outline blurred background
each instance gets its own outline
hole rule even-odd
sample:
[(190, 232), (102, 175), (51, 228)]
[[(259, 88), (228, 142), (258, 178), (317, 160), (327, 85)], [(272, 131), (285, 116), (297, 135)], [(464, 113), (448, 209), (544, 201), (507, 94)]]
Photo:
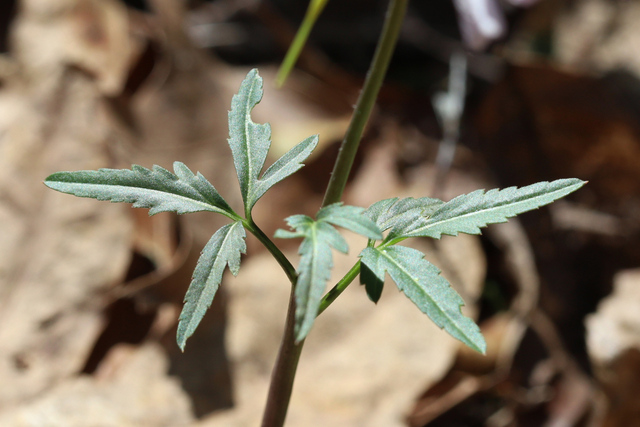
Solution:
[[(289, 290), (287, 280), (273, 259), (250, 236), (240, 275), (226, 277), (211, 309), (182, 354), (175, 343), (177, 317), (200, 250), (225, 219), (209, 214), (147, 216), (143, 210), (55, 193), (41, 183), (53, 171), (160, 165), (169, 169), (176, 159), (203, 173), (235, 208), (241, 201), (227, 140), (227, 114), (233, 94), (250, 68), (258, 67), (265, 80), (265, 98), (252, 114), (255, 122), (270, 122), (273, 129), (272, 160), (309, 135), (319, 133), (321, 143), (305, 168), (270, 191), (257, 205), (253, 217), (269, 236), (292, 214), (316, 212), (378, 38), (388, 1), (376, 0), (328, 1), (288, 82), (279, 90), (274, 85), (276, 71), (306, 11), (306, 0), (2, 0), (0, 12), (0, 427), (258, 426), (283, 325)], [(305, 346), (288, 417), (290, 426), (491, 426), (640, 426), (640, 113), (640, 2), (632, 0), (413, 0), (388, 75), (368, 127), (345, 194), (345, 202), (365, 207), (382, 198), (431, 196), (447, 200), (463, 192), (574, 177), (591, 182), (569, 198), (486, 230), (484, 235), (414, 241), (467, 301), (466, 313), (478, 320), (488, 341), (487, 357), (473, 353), (438, 329), (389, 283), (376, 307), (355, 283), (319, 319)], [(350, 255), (334, 255), (336, 280), (352, 266), (362, 242), (349, 234)], [(295, 263), (298, 242), (277, 242)]]

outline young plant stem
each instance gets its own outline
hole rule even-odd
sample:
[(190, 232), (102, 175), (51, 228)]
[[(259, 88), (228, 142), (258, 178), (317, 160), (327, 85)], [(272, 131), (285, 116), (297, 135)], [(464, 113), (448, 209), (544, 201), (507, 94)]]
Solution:
[[(322, 299), (318, 312), (319, 315), (334, 302), (341, 293), (350, 285), (360, 272), (362, 262), (358, 261), (356, 263), (331, 290), (326, 293)], [(404, 238), (397, 238), (381, 244), (377, 249), (383, 249), (387, 247), (398, 243), (406, 239)]]
[[(388, 68), (400, 31), (409, 0), (390, 0), (381, 35), (361, 93), (355, 108), (350, 125), (341, 146), (323, 202), (323, 207), (340, 201), (365, 127), (369, 118)], [(285, 324), (285, 331), (272, 377), (262, 424), (262, 427), (282, 427), (285, 420), (299, 358), (305, 340), (296, 343), (294, 331), (296, 306), (293, 287)], [(345, 289), (358, 273), (353, 268), (354, 276), (344, 285)]]
[(407, 6), (409, 0), (391, 0), (389, 6), (380, 38), (362, 90), (358, 100), (349, 126), (339, 152), (323, 202), (324, 206), (339, 202), (342, 197), (365, 127), (369, 119), (390, 62), (401, 29)]
[(292, 286), (289, 302), (284, 334), (272, 375), (266, 406), (262, 422), (262, 427), (282, 427), (285, 420), (292, 391), (298, 363), (302, 349), (304, 344), (304, 340), (296, 344), (294, 331), (296, 306), (295, 299), (295, 288)]
[(294, 286), (297, 279), (297, 274), (295, 269), (288, 259), (286, 257), (277, 247), (269, 237), (255, 224), (251, 218), (244, 220), (242, 220), (244, 227), (252, 233), (267, 249), (277, 261), (285, 272), (290, 281)]

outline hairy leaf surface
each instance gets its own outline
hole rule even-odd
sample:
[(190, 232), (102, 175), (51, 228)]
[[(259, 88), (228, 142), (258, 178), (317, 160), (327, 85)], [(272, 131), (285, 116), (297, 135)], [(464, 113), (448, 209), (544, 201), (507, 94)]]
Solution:
[(474, 349), (482, 353), (486, 352), (486, 344), (478, 326), (472, 320), (461, 313), (461, 307), (465, 302), (440, 274), (440, 270), (424, 258), (424, 254), (414, 249), (402, 246), (390, 246), (382, 249), (374, 248), (366, 248), (361, 255), (361, 262), (374, 272), (379, 281), (381, 271), (387, 271), (398, 287), (419, 309), (430, 317), (433, 322), (452, 336)]
[(102, 169), (92, 171), (57, 172), (46, 178), (45, 184), (52, 189), (81, 197), (93, 198), (104, 201), (133, 203), (133, 207), (150, 208), (149, 214), (153, 215), (160, 212), (171, 211), (181, 214), (202, 211), (211, 211), (234, 217), (233, 211), (213, 186), (199, 173), (195, 176), (184, 163), (174, 162), (175, 174), (157, 165), (150, 170), (134, 164), (131, 169)]
[(231, 149), (243, 199), (247, 206), (259, 175), (264, 165), (270, 145), (271, 135), (271, 129), (269, 124), (257, 124), (252, 121), (250, 115), (252, 109), (261, 101), (263, 94), (263, 82), (256, 69), (252, 69), (241, 84), (239, 91), (232, 99), (231, 109), (228, 114), (229, 124), (229, 144)]
[(372, 239), (382, 239), (381, 231), (374, 221), (363, 215), (364, 209), (360, 207), (351, 206), (340, 203), (337, 203), (321, 208), (317, 215), (318, 221), (324, 221), (344, 228), (356, 233)]
[(326, 284), (330, 277), (333, 264), (331, 247), (344, 253), (348, 252), (348, 244), (332, 224), (341, 226), (371, 238), (381, 238), (381, 234), (376, 225), (370, 220), (362, 215), (363, 209), (339, 204), (334, 204), (319, 210), (316, 220), (304, 215), (295, 215), (286, 219), (287, 223), (294, 231), (277, 230), (275, 237), (280, 238), (304, 238), (299, 248), (301, 259), (297, 270), (298, 278), (295, 289), (296, 309), (295, 335), (297, 343), (304, 339), (314, 323)]
[(416, 199), (410, 197), (403, 199), (393, 198), (380, 201), (372, 205), (365, 211), (365, 215), (375, 221), (382, 231), (391, 229), (385, 241), (404, 235), (426, 224), (426, 219), (441, 206), (445, 203), (438, 199), (425, 197)]
[(184, 300), (185, 304), (180, 315), (177, 336), (177, 343), (183, 351), (187, 340), (194, 332), (210, 306), (221, 282), (226, 265), (234, 276), (239, 272), (241, 254), (246, 253), (246, 246), (245, 241), (246, 233), (241, 222), (237, 221), (222, 227), (213, 235), (203, 250), (194, 271), (192, 280)]
[(318, 144), (318, 135), (314, 135), (302, 141), (291, 149), (269, 167), (257, 182), (255, 189), (251, 195), (250, 200), (250, 205), (253, 206), (264, 194), (271, 187), (294, 173), (304, 166), (302, 162), (306, 160)]
[(542, 182), (520, 188), (511, 187), (501, 190), (497, 189), (489, 190), (485, 194), (484, 190), (478, 190), (468, 194), (459, 196), (442, 205), (420, 226), (403, 233), (404, 237), (426, 236), (439, 239), (442, 234), (455, 235), (459, 233), (480, 234), (480, 228), (489, 224), (506, 222), (508, 218), (550, 203), (575, 191), (586, 183), (578, 179), (562, 179), (551, 182)]
[(300, 260), (298, 268), (298, 278), (295, 289), (296, 307), (295, 337), (297, 343), (304, 339), (314, 323), (326, 284), (330, 277), (333, 265), (331, 247), (346, 252), (348, 248), (346, 242), (333, 226), (325, 222), (315, 221), (310, 217), (302, 215), (297, 215), (286, 219), (289, 226), (295, 229), (295, 233), (279, 230), (275, 233), (277, 238), (291, 238), (305, 236), (299, 248)]
[(249, 213), (257, 201), (272, 186), (297, 171), (303, 166), (302, 162), (309, 156), (318, 143), (318, 135), (307, 138), (287, 152), (270, 167), (265, 172), (261, 179), (259, 176), (264, 166), (271, 143), (271, 129), (269, 124), (255, 124), (251, 118), (251, 111), (261, 101), (263, 94), (263, 81), (257, 70), (252, 69), (241, 84), (238, 94), (233, 96), (231, 108), (228, 115), (230, 136), (229, 141), (245, 207), (245, 213)]

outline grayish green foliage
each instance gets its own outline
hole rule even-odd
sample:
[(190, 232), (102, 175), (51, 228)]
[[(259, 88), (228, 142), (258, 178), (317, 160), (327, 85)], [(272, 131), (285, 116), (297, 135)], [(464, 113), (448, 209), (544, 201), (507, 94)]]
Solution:
[[(170, 210), (179, 214), (201, 211), (210, 211), (220, 213), (234, 220), (234, 223), (223, 227), (215, 233), (203, 251), (195, 270), (192, 282), (185, 297), (185, 305), (180, 317), (178, 332), (178, 344), (183, 350), (187, 338), (192, 335), (211, 303), (220, 283), (224, 269), (227, 264), (233, 275), (237, 274), (241, 255), (245, 250), (245, 231), (239, 217), (210, 183), (199, 172), (196, 176), (182, 163), (174, 162), (174, 174), (159, 166), (154, 166), (151, 170), (135, 165), (129, 170), (100, 169), (96, 171), (59, 172), (51, 175), (45, 181), (46, 185), (56, 190), (82, 197), (88, 197), (115, 202), (133, 203), (133, 207), (150, 208), (150, 215)], [(245, 206), (245, 213), (248, 218), (255, 203), (269, 188), (303, 167), (302, 163), (319, 143), (317, 135), (306, 139), (291, 149), (269, 167), (259, 179), (271, 142), (271, 132), (268, 124), (259, 125), (251, 121), (250, 112), (262, 98), (262, 80), (254, 68), (245, 78), (237, 95), (233, 97), (231, 110), (229, 116), (230, 144)], [(347, 251), (346, 243), (334, 229), (334, 233), (324, 232), (323, 236), (328, 243), (340, 250)], [(327, 222), (322, 228), (331, 227)]]
[(330, 277), (333, 264), (331, 247), (344, 253), (348, 251), (347, 243), (332, 224), (338, 225), (365, 236), (371, 239), (378, 239), (382, 237), (381, 232), (373, 222), (362, 214), (364, 209), (351, 206), (344, 206), (340, 204), (334, 204), (321, 209), (317, 215), (317, 221), (305, 215), (295, 215), (286, 219), (287, 223), (295, 232), (276, 230), (276, 238), (293, 238), (304, 237), (299, 249), (301, 257), (298, 269), (298, 278), (295, 289), (296, 309), (295, 335), (297, 343), (304, 339), (314, 323), (326, 284)]
[(502, 190), (494, 189), (488, 191), (478, 190), (468, 194), (459, 196), (442, 205), (419, 225), (409, 227), (400, 235), (404, 237), (426, 236), (439, 239), (442, 234), (455, 235), (459, 233), (481, 234), (480, 228), (489, 224), (506, 222), (508, 218), (550, 203), (582, 187), (586, 183), (578, 179), (562, 179), (551, 182), (542, 182), (520, 188), (510, 187)]
[(405, 234), (422, 225), (427, 217), (428, 217), (445, 203), (438, 199), (425, 197), (416, 199), (410, 197), (404, 199), (394, 198), (382, 200), (370, 206), (364, 213), (374, 221), (382, 231), (389, 229), (391, 230), (386, 240)]
[(225, 268), (228, 264), (229, 269), (233, 275), (237, 275), (240, 267), (240, 257), (246, 250), (245, 238), (246, 234), (241, 222), (237, 221), (222, 227), (213, 235), (203, 250), (193, 274), (192, 280), (184, 300), (185, 304), (180, 315), (177, 336), (177, 343), (183, 351), (187, 340), (194, 332), (210, 306), (221, 282)]
[(229, 113), (229, 144), (231, 148), (247, 216), (255, 204), (265, 192), (275, 184), (299, 170), (303, 166), (302, 162), (309, 156), (318, 143), (317, 135), (309, 137), (294, 147), (268, 168), (259, 180), (259, 175), (264, 166), (271, 143), (271, 130), (269, 124), (257, 124), (252, 121), (250, 114), (252, 110), (260, 101), (263, 95), (263, 81), (255, 68), (248, 73), (241, 85), (238, 94), (233, 96), (231, 109)]
[(365, 284), (369, 297), (375, 301), (384, 280), (385, 272), (389, 273), (400, 289), (439, 326), (453, 336), (476, 350), (484, 352), (485, 343), (475, 323), (461, 314), (460, 306), (464, 304), (462, 299), (439, 274), (439, 270), (427, 261), (419, 251), (401, 246), (387, 246), (390, 241), (396, 238), (426, 236), (438, 239), (443, 234), (456, 235), (461, 232), (480, 235), (480, 228), (492, 223), (505, 222), (508, 218), (550, 203), (580, 188), (585, 183), (577, 179), (564, 179), (551, 182), (543, 182), (521, 188), (511, 187), (503, 190), (477, 191), (457, 197), (445, 203), (436, 199), (387, 199), (374, 204), (364, 212), (383, 230), (391, 229), (380, 248), (367, 247), (361, 254), (361, 283)]
[[(362, 251), (360, 279), (370, 299), (377, 303), (383, 289), (385, 274), (389, 274), (403, 292), (441, 328), (476, 350), (484, 352), (485, 344), (477, 326), (459, 312), (463, 301), (440, 274), (439, 270), (424, 259), (424, 255), (414, 249), (391, 245), (407, 238), (425, 236), (439, 239), (442, 234), (456, 235), (460, 233), (479, 234), (480, 228), (492, 223), (506, 222), (507, 218), (549, 203), (580, 188), (585, 183), (577, 179), (567, 179), (550, 182), (543, 182), (518, 189), (513, 187), (502, 190), (476, 191), (445, 203), (437, 199), (426, 198), (385, 199), (366, 209), (336, 204), (320, 209), (316, 220), (304, 215), (288, 217), (287, 223), (294, 231), (277, 230), (276, 238), (303, 238), (299, 251), (301, 256), (295, 292), (297, 306), (295, 330), (297, 342), (305, 338), (313, 324), (333, 265), (331, 248), (347, 253), (347, 243), (333, 226), (340, 226), (370, 239), (368, 247)], [(235, 221), (219, 229), (204, 248), (193, 275), (178, 326), (178, 344), (183, 351), (188, 337), (192, 335), (212, 302), (227, 266), (234, 275), (238, 273), (241, 254), (246, 251), (244, 223), (251, 221), (251, 211), (256, 202), (275, 184), (300, 169), (319, 141), (317, 136), (309, 137), (294, 147), (269, 167), (260, 178), (271, 143), (270, 125), (253, 123), (249, 114), (263, 96), (262, 80), (254, 68), (247, 76), (233, 99), (229, 117), (230, 145), (245, 207), (246, 220), (242, 220), (208, 181), (200, 174), (195, 175), (182, 163), (174, 162), (174, 174), (157, 165), (150, 169), (135, 165), (129, 170), (101, 169), (96, 171), (56, 172), (45, 180), (46, 185), (61, 192), (115, 202), (133, 203), (133, 207), (150, 208), (150, 215), (171, 210), (179, 214), (201, 211), (218, 212)], [(382, 231), (390, 230), (380, 246), (375, 249), (373, 241), (383, 239)]]
[(160, 212), (171, 211), (181, 214), (192, 212), (205, 211), (217, 212), (227, 216), (233, 216), (233, 211), (213, 186), (199, 173), (195, 176), (184, 163), (174, 162), (175, 174), (157, 165), (150, 170), (134, 164), (131, 169), (101, 169), (94, 171), (57, 172), (46, 178), (45, 184), (52, 189), (77, 196), (117, 202), (133, 203), (133, 207), (150, 208), (149, 214), (153, 215)]
[(377, 225), (363, 216), (364, 208), (345, 205), (341, 203), (336, 203), (323, 208), (317, 213), (317, 221), (324, 221), (344, 228), (356, 233), (372, 239), (382, 239), (381, 231)]
[(380, 249), (368, 247), (361, 253), (361, 262), (366, 265), (379, 281), (384, 281), (385, 270), (389, 274), (399, 288), (419, 309), (430, 317), (433, 322), (452, 336), (474, 349), (482, 353), (486, 352), (486, 344), (478, 326), (469, 318), (463, 315), (460, 308), (465, 304), (463, 300), (440, 274), (439, 269), (424, 259), (424, 254), (414, 249), (401, 246), (391, 246)]

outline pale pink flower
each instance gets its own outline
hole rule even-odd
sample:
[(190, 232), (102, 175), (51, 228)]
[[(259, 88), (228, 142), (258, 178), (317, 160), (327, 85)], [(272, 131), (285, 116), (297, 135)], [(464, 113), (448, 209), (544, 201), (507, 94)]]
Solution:
[[(453, 0), (454, 4), (457, 10), (459, 17), (460, 28), (463, 39), (467, 45), (473, 49), (478, 50), (484, 49), (490, 42), (499, 38), (506, 32), (506, 26), (504, 14), (497, 0)], [(526, 7), (531, 5), (538, 0), (508, 0), (513, 6)]]

